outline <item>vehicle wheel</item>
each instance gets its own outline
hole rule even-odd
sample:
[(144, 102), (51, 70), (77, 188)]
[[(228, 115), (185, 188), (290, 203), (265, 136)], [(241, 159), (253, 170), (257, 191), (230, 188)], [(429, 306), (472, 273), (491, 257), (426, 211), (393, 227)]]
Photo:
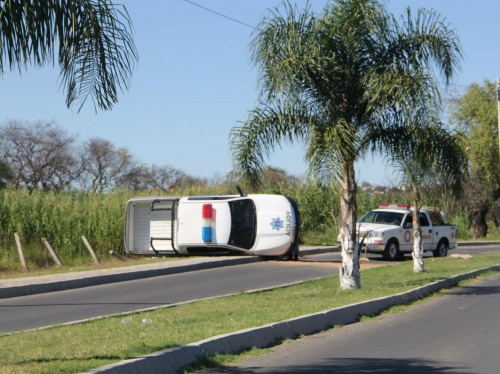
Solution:
[(294, 210), (296, 222), (295, 234), (293, 243), (290, 248), (287, 255), (287, 259), (291, 261), (298, 261), (299, 257), (300, 234), (301, 220), (300, 212), (297, 204), (293, 198), (287, 197), (292, 206)]
[(446, 240), (441, 240), (438, 244), (437, 248), (433, 252), (433, 256), (436, 257), (446, 257), (448, 252), (448, 244)]
[(292, 261), (297, 261), (299, 257), (299, 247), (298, 243), (294, 243), (290, 248), (287, 255), (287, 260)]
[(399, 244), (396, 239), (391, 239), (387, 244), (384, 250), (383, 255), (384, 259), (391, 260), (395, 260), (399, 258), (400, 256), (399, 248)]

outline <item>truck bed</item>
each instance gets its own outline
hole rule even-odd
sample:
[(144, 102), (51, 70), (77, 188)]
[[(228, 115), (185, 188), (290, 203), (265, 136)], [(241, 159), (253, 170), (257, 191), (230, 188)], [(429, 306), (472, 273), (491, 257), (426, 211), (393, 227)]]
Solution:
[(177, 229), (177, 221), (175, 220), (176, 208), (179, 198), (166, 197), (164, 198), (144, 198), (132, 199), (127, 205), (127, 209), (125, 227), (125, 248), (127, 253), (142, 254), (176, 253), (176, 247), (177, 239), (176, 235)]

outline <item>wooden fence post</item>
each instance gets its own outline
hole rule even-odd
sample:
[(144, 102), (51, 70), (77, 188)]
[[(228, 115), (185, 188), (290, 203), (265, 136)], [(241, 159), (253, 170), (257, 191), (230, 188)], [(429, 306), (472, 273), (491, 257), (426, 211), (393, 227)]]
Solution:
[(42, 238), (42, 241), (45, 246), (51, 255), (55, 262), (58, 266), (62, 266), (62, 264), (60, 260), (55, 252), (46, 238)]
[(86, 247), (90, 254), (93, 259), (93, 261), (97, 264), (99, 264), (100, 263), (98, 258), (97, 257), (90, 244), (86, 238), (87, 237), (83, 236), (81, 237)]
[(16, 232), (15, 231), (14, 235), (17, 248), (21, 264), (24, 269), (27, 269), (24, 253), (22, 245), (19, 234)]

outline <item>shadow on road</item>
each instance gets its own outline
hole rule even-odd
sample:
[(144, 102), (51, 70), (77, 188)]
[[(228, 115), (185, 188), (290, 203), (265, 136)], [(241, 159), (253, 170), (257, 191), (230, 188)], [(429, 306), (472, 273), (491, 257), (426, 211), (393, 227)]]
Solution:
[(347, 359), (333, 359), (311, 366), (295, 366), (271, 367), (267, 368), (255, 366), (246, 368), (228, 367), (220, 367), (216, 369), (207, 369), (203, 371), (197, 371), (196, 373), (284, 373), (290, 374), (307, 373), (390, 373), (419, 374), (423, 373), (430, 374), (473, 374), (465, 367), (451, 364), (445, 367), (440, 363), (427, 360), (411, 359), (385, 359), (363, 358), (355, 358)]
[(487, 286), (480, 287), (470, 286), (462, 286), (462, 287), (455, 289), (448, 290), (447, 294), (450, 295), (496, 295), (500, 294), (500, 287), (495, 286), (491, 287)]

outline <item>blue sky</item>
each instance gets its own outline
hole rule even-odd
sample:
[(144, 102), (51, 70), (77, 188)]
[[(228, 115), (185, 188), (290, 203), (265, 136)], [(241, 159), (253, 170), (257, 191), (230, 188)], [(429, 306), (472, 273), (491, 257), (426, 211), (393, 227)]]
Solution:
[[(108, 139), (117, 147), (127, 147), (139, 162), (171, 166), (193, 176), (216, 180), (231, 170), (228, 136), (230, 129), (245, 118), (247, 112), (255, 106), (257, 97), (256, 70), (250, 63), (249, 47), (252, 29), (246, 25), (256, 26), (267, 9), (278, 5), (281, 1), (269, 0), (192, 0), (196, 3), (233, 19), (229, 19), (203, 9), (183, 0), (116, 0), (126, 5), (134, 24), (134, 33), (139, 59), (129, 91), (121, 94), (118, 103), (108, 112), (95, 112), (90, 102), (79, 112), (65, 107), (63, 91), (59, 88), (57, 67), (30, 68), (20, 76), (17, 71), (6, 71), (0, 79), (1, 123), (11, 120), (26, 121), (52, 121), (63, 127), (71, 134), (77, 134), (81, 142), (93, 137)], [(500, 3), (496, 0), (394, 0), (386, 2), (389, 10), (399, 17), (407, 6), (431, 8), (444, 15), (458, 32), (465, 55), (461, 70), (454, 79), (450, 90), (459, 95), (472, 82), (482, 83), (485, 78), (493, 81), (500, 76), (497, 28)], [(284, 144), (283, 149), (272, 154), (267, 164), (279, 167), (296, 176), (305, 175), (307, 167), (303, 160), (304, 151), (300, 145), (291, 146)], [(378, 184), (393, 184), (397, 182), (392, 172), (377, 159), (370, 158), (357, 165), (358, 180)], [(316, 11), (322, 10), (327, 0), (309, 0)], [(300, 7), (307, 1), (294, 0)]]

